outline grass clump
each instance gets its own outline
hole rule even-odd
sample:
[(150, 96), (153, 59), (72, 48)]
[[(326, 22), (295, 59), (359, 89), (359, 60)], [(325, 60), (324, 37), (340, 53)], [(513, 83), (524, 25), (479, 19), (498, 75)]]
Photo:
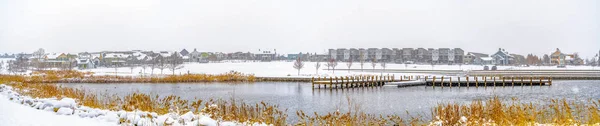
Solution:
[(479, 100), (467, 105), (461, 105), (452, 103), (444, 104), (440, 104), (433, 108), (432, 114), (434, 118), (433, 122), (440, 122), (444, 125), (488, 125), (492, 124), (499, 125), (526, 125), (543, 124), (566, 125), (580, 125), (585, 124), (592, 125), (596, 125), (600, 123), (598, 111), (600, 101), (593, 101), (591, 100), (586, 103), (569, 102), (564, 99), (560, 100), (552, 99), (549, 105), (539, 105), (531, 103), (517, 103), (518, 99), (514, 98), (513, 97), (512, 102), (504, 102), (500, 99), (496, 97), (488, 100)]

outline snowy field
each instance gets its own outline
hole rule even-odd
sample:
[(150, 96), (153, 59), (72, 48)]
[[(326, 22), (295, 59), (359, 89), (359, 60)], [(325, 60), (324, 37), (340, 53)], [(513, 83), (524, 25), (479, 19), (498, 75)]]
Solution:
[[(298, 71), (293, 68), (293, 62), (243, 62), (241, 63), (225, 62), (223, 63), (185, 63), (183, 68), (175, 71), (175, 74), (196, 73), (218, 74), (232, 71), (236, 71), (249, 74), (254, 74), (260, 77), (275, 77), (298, 76)], [(339, 70), (327, 70), (326, 63), (321, 62), (321, 66), (317, 75), (316, 62), (304, 62), (304, 68), (300, 70), (300, 76), (308, 77), (313, 76), (331, 76), (335, 75), (337, 76), (363, 74), (375, 74), (379, 75), (381, 73), (375, 73), (355, 71)], [(456, 65), (433, 65), (435, 66), (428, 65), (406, 64), (391, 64), (387, 63), (385, 69), (392, 70), (390, 69), (407, 70), (466, 70), (464, 71), (473, 70), (482, 70), (484, 66), (478, 65), (464, 65), (460, 66)], [(589, 70), (596, 69), (595, 67), (585, 66), (569, 66), (566, 68), (556, 68), (556, 66), (539, 66), (527, 67), (505, 66), (498, 66), (498, 70)], [(127, 67), (122, 67), (117, 70), (118, 75), (138, 76), (143, 74), (148, 75), (152, 74), (151, 70), (148, 67), (145, 71), (141, 68), (135, 68), (132, 70)], [(101, 75), (115, 75), (115, 68), (96, 68), (98, 69), (81, 70), (84, 71), (89, 71)], [(347, 63), (338, 63), (336, 69), (348, 69)], [(373, 69), (372, 63), (365, 63), (362, 69), (369, 70)], [(360, 63), (353, 63), (350, 69), (361, 69)], [(172, 74), (172, 71), (165, 69), (162, 74)], [(383, 69), (380, 63), (376, 64), (375, 69)], [(160, 70), (155, 69), (153, 74), (161, 74)]]
[[(225, 61), (220, 63), (185, 63), (182, 69), (176, 70), (175, 74), (195, 73), (218, 74), (225, 73), (231, 71), (236, 71), (248, 74), (253, 74), (259, 77), (288, 77), (286, 76), (298, 77), (298, 71), (292, 67), (294, 62), (277, 61), (273, 62), (251, 62), (229, 61)], [(474, 70), (483, 70), (483, 65), (434, 65), (402, 64), (397, 64), (387, 63), (385, 69), (404, 70), (461, 70), (465, 71)], [(325, 76), (338, 76), (364, 74), (369, 74), (378, 75), (382, 73), (361, 72), (359, 71), (335, 70), (327, 70), (326, 63), (323, 61), (317, 75), (316, 62), (304, 62), (304, 68), (300, 70), (300, 77)], [(143, 69), (139, 67), (131, 69), (130, 67), (111, 68), (100, 67), (95, 69), (85, 69), (80, 71), (93, 72), (97, 75), (112, 75), (129, 76), (154, 75), (161, 75), (161, 69), (156, 69), (152, 72), (150, 68)], [(499, 70), (600, 70), (600, 68), (588, 66), (567, 66), (567, 68), (558, 68), (555, 66), (533, 66), (529, 67), (507, 66), (497, 66)], [(335, 69), (348, 69), (347, 63), (343, 62), (339, 62)], [(360, 63), (356, 62), (351, 64), (351, 69), (361, 69)], [(372, 63), (364, 63), (363, 69), (368, 70), (373, 69)], [(173, 74), (172, 70), (164, 69), (162, 75), (168, 75)], [(380, 63), (377, 63), (374, 69), (383, 69)], [(7, 74), (6, 68), (0, 72), (1, 73)], [(11, 59), (0, 59), (0, 61), (6, 61)], [(411, 74), (402, 74), (406, 76)]]

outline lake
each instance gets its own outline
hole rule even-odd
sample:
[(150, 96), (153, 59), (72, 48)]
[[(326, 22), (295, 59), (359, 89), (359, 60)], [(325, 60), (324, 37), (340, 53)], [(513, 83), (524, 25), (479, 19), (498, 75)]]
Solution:
[(443, 87), (431, 87), (421, 86), (400, 88), (391, 86), (331, 90), (327, 89), (313, 89), (310, 83), (302, 82), (266, 82), (244, 83), (188, 83), (166, 84), (122, 83), (98, 84), (77, 83), (59, 84), (68, 87), (79, 88), (98, 93), (103, 93), (116, 94), (122, 96), (135, 92), (139, 92), (163, 96), (174, 94), (185, 99), (193, 100), (194, 98), (205, 99), (215, 98), (228, 99), (234, 97), (238, 100), (242, 100), (248, 103), (256, 103), (262, 101), (272, 104), (277, 104), (283, 110), (287, 109), (289, 121), (296, 122), (296, 117), (295, 112), (298, 110), (303, 110), (308, 113), (316, 112), (321, 113), (333, 112), (338, 109), (344, 111), (348, 109), (348, 98), (353, 103), (360, 106), (364, 112), (372, 114), (396, 114), (407, 117), (406, 112), (409, 112), (411, 116), (420, 115), (428, 119), (431, 112), (431, 108), (440, 103), (469, 103), (474, 100), (484, 99), (489, 99), (496, 96), (503, 99), (508, 100), (512, 98), (517, 98), (522, 102), (526, 103), (533, 102), (541, 104), (548, 103), (548, 99), (566, 99), (572, 101), (585, 101), (589, 99), (596, 99), (600, 98), (600, 81), (596, 80), (575, 80), (563, 81), (555, 80), (552, 86), (532, 86), (481, 87), (477, 88), (473, 87)]

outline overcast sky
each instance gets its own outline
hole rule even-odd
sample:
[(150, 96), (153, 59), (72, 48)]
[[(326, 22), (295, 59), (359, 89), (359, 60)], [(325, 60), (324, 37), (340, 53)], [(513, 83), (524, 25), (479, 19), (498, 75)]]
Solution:
[(510, 52), (522, 54), (532, 53), (540, 55), (550, 53), (559, 47), (566, 53), (579, 52), (583, 58), (592, 56), (600, 50), (600, 2), (595, 0), (364, 0), (0, 0), (0, 52), (32, 52), (39, 48), (45, 48), (47, 52), (69, 52), (115, 50), (180, 50), (184, 48), (190, 50), (231, 52), (235, 51), (252, 52), (259, 49), (274, 48), (281, 53), (314, 52), (322, 53), (329, 48), (373, 47), (378, 48), (419, 48), (461, 47), (468, 52), (494, 53), (500, 46)]

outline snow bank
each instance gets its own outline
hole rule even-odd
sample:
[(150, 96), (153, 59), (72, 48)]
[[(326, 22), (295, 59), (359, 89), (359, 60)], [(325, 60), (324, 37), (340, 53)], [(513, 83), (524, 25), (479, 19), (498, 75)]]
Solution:
[[(194, 113), (190, 112), (180, 115), (174, 113), (170, 113), (163, 115), (156, 114), (158, 113), (138, 111), (131, 112), (121, 111), (114, 111), (92, 108), (78, 105), (75, 99), (69, 98), (63, 98), (59, 100), (55, 98), (47, 98), (43, 99), (30, 97), (21, 95), (13, 90), (11, 86), (0, 84), (0, 99), (3, 101), (11, 101), (18, 106), (22, 106), (28, 108), (28, 111), (38, 109), (33, 113), (29, 113), (33, 116), (38, 115), (37, 113), (54, 113), (56, 114), (51, 116), (57, 116), (62, 115), (70, 117), (69, 120), (60, 120), (68, 122), (72, 120), (82, 119), (86, 119), (86, 121), (96, 123), (100, 122), (113, 125), (121, 124), (122, 125), (137, 125), (146, 126), (150, 125), (157, 126), (161, 126), (165, 124), (176, 126), (195, 126), (199, 125), (216, 126), (227, 126), (248, 125), (248, 123), (240, 123), (236, 122), (220, 121), (212, 119), (207, 115), (203, 114), (195, 115)], [(13, 110), (11, 106), (4, 106), (5, 103), (0, 102), (1, 108), (8, 111), (0, 111), (0, 125), (3, 125), (4, 122), (1, 115), (6, 113), (11, 114), (18, 113), (23, 110)], [(253, 123), (254, 126), (270, 126), (266, 124)], [(35, 118), (46, 119), (53, 119), (49, 116)], [(16, 120), (31, 120), (24, 117), (15, 119)], [(8, 125), (23, 125), (21, 124), (11, 124), (12, 121), (8, 121)], [(75, 124), (66, 124), (69, 125), (77, 125)], [(38, 125), (43, 123), (40, 121)]]
[[(380, 75), (380, 72), (366, 72), (356, 71), (338, 70), (341, 69), (348, 69), (346, 62), (339, 62), (335, 71), (331, 70), (326, 70), (325, 62), (322, 62), (317, 74), (316, 62), (305, 62), (304, 68), (300, 70), (300, 75), (298, 75), (298, 70), (293, 68), (293, 62), (277, 61), (273, 62), (234, 62), (212, 63), (185, 63), (183, 68), (175, 71), (175, 74), (195, 73), (216, 74), (220, 74), (232, 71), (236, 71), (248, 74), (254, 74), (259, 77), (285, 77), (289, 76), (298, 77), (327, 76), (340, 76), (364, 74)], [(483, 65), (435, 65), (403, 64), (397, 64), (387, 63), (385, 69), (408, 70), (461, 70), (465, 71), (476, 70), (483, 70)], [(144, 70), (140, 67), (132, 69), (128, 67), (123, 67), (116, 70), (113, 68), (101, 68), (81, 70), (79, 71), (93, 72), (97, 75), (115, 75), (128, 76), (155, 75), (161, 74), (159, 69), (152, 70), (148, 68)], [(533, 66), (529, 67), (507, 66), (497, 66), (499, 70), (587, 70), (600, 69), (589, 66), (569, 66), (566, 68), (556, 68), (556, 66)], [(382, 69), (382, 67), (379, 63), (373, 68), (371, 63), (364, 63), (363, 70)], [(350, 68), (353, 69), (361, 69), (360, 63), (354, 62)], [(169, 75), (173, 74), (172, 71), (165, 69), (162, 74)], [(400, 75), (424, 75), (422, 74), (397, 74)]]

